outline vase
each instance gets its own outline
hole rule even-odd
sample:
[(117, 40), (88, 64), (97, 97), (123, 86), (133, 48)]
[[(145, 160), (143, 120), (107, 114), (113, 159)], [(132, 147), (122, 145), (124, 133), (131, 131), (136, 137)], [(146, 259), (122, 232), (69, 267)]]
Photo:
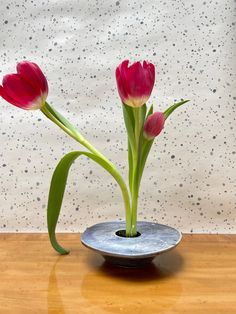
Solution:
[(151, 263), (156, 256), (173, 248), (178, 245), (182, 237), (181, 233), (177, 230), (171, 227), (161, 224), (150, 222), (141, 221), (137, 223), (137, 236), (133, 237), (125, 237), (125, 222), (105, 222), (96, 224), (86, 229), (84, 233), (81, 236), (81, 242), (88, 248), (102, 255), (106, 262), (110, 263), (116, 266), (125, 267), (142, 267)]

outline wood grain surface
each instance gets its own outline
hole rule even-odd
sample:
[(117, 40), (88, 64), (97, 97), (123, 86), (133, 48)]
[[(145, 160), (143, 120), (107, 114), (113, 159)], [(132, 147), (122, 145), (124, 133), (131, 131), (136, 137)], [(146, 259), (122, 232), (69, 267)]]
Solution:
[(58, 238), (64, 246), (71, 249), (70, 255), (60, 256), (55, 253), (50, 245), (46, 234), (0, 234), (0, 267), (1, 271), (0, 286), (0, 314), (12, 313), (16, 314), (27, 313), (87, 313), (91, 314), (108, 313), (146, 314), (151, 313), (175, 313), (206, 314), (215, 313), (232, 314), (236, 313), (236, 235), (184, 235), (182, 242), (177, 248), (158, 257), (150, 267), (138, 270), (117, 268), (104, 264), (102, 258), (81, 245), (78, 234), (59, 234)]

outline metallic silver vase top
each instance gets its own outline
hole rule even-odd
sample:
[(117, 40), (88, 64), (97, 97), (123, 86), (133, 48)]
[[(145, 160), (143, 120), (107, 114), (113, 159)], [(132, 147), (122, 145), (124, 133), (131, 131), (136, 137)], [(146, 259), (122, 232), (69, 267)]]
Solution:
[(87, 247), (101, 254), (105, 259), (107, 261), (118, 266), (129, 267), (138, 267), (143, 266), (151, 262), (155, 256), (173, 248), (180, 242), (182, 236), (178, 230), (168, 226), (156, 223), (142, 221), (137, 223), (137, 230), (141, 235), (137, 237), (123, 237), (116, 235), (117, 231), (125, 229), (125, 222), (109, 222), (99, 223), (88, 228), (85, 231), (81, 236), (81, 242)]

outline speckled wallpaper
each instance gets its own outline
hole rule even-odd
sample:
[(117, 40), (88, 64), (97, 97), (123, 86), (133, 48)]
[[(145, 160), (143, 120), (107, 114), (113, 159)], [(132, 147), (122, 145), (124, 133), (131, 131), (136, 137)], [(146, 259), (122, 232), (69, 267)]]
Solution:
[[(139, 219), (164, 223), (178, 228), (183, 232), (236, 233), (236, 142), (235, 138), (236, 104), (236, 2), (232, 0), (219, 1), (177, 0), (164, 1), (138, 0), (103, 0), (99, 1), (77, 0), (33, 0), (17, 1), (0, 1), (1, 32), (0, 61), (0, 76), (15, 71), (16, 62), (26, 59), (38, 63), (43, 70), (49, 82), (49, 93), (48, 102), (75, 124), (84, 135), (109, 158), (115, 163), (127, 179), (127, 156), (126, 133), (122, 115), (122, 109), (115, 82), (115, 68), (123, 59), (138, 60), (148, 60), (156, 65), (156, 82), (149, 104), (153, 103), (155, 109), (160, 111), (182, 98), (189, 98), (191, 102), (180, 108), (167, 121), (164, 132), (157, 139), (148, 160), (141, 187), (139, 206)], [(50, 180), (56, 164), (64, 154), (82, 148), (42, 115), (41, 111), (24, 111), (12, 106), (0, 99), (0, 231), (5, 232), (35, 232), (46, 231), (46, 207)], [(89, 225), (103, 221), (124, 219), (124, 210), (120, 192), (113, 178), (95, 164), (83, 157), (74, 163), (70, 173), (59, 224), (57, 231), (82, 231)]]

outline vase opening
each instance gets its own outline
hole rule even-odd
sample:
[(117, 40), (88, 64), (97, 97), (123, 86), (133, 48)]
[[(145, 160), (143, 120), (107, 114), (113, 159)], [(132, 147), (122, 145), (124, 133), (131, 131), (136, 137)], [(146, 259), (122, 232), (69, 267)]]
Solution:
[[(119, 230), (114, 233), (117, 235), (117, 236), (126, 238), (126, 230)], [(131, 237), (135, 238), (141, 236), (141, 233), (137, 231), (136, 235), (128, 238), (133, 238)]]

